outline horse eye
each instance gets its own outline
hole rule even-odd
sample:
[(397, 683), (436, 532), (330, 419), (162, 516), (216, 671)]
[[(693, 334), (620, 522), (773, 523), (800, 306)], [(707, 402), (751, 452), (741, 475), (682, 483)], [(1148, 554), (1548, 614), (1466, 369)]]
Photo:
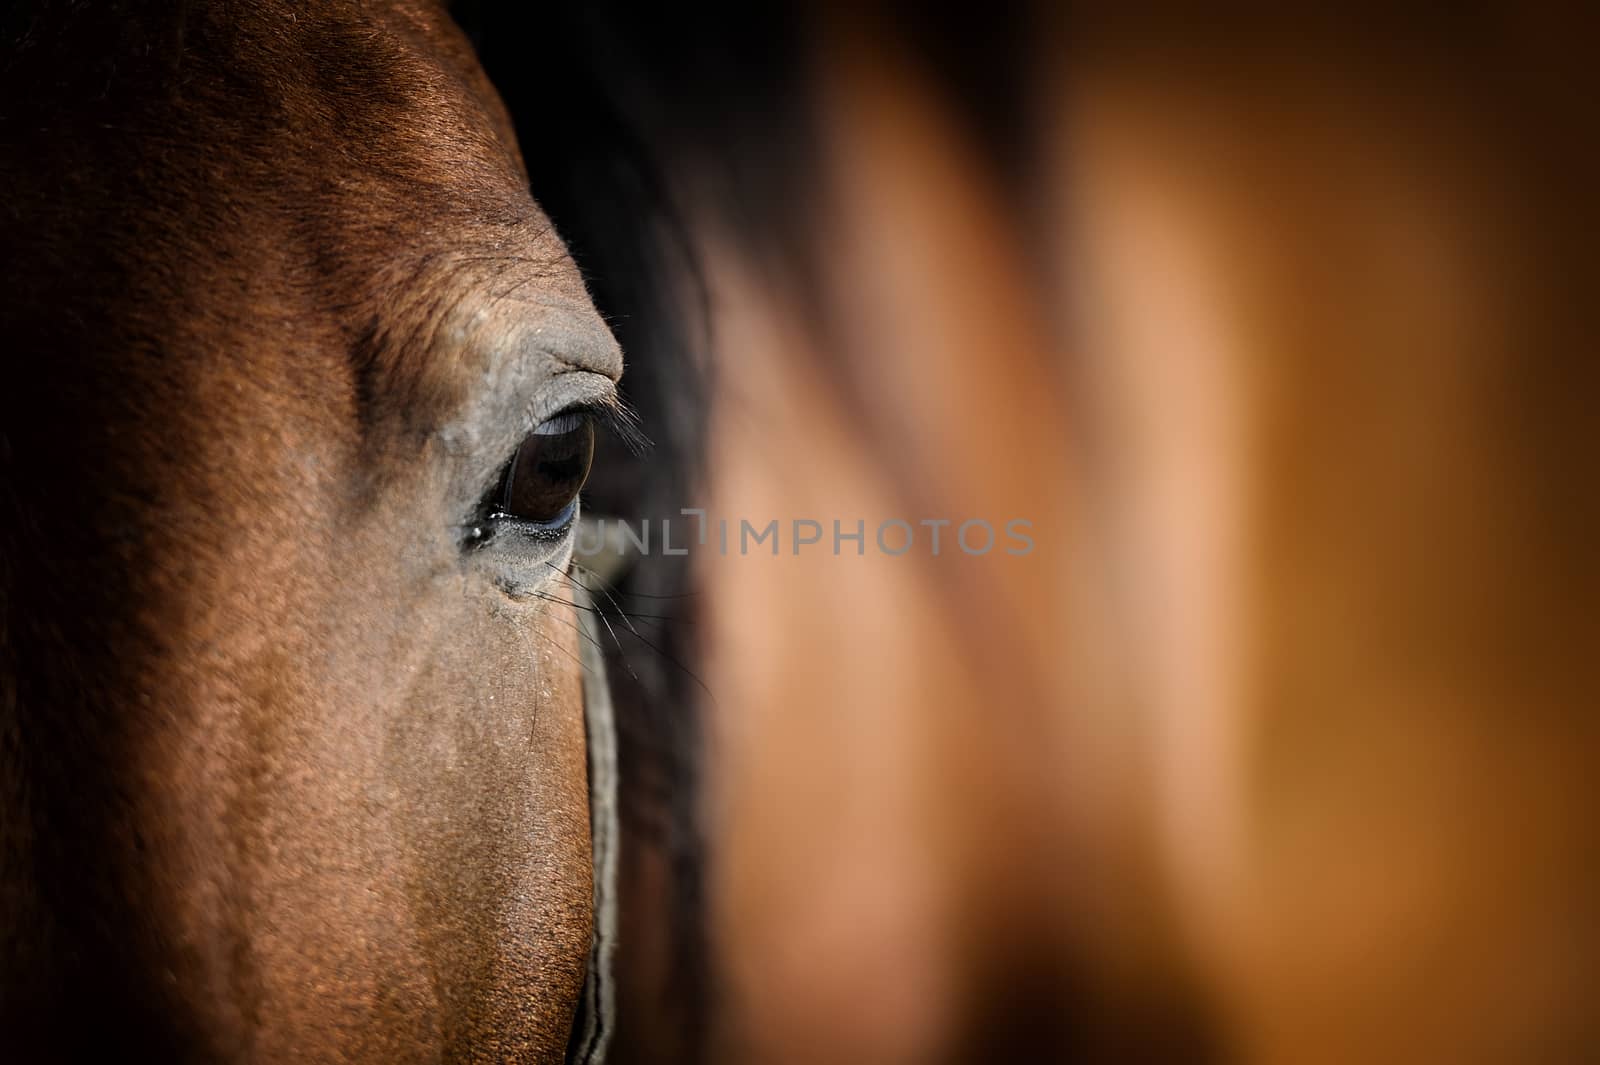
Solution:
[(594, 428), (590, 418), (580, 413), (562, 413), (540, 424), (522, 441), (508, 467), (495, 501), (494, 515), (545, 525), (563, 524), (587, 477), (594, 453)]

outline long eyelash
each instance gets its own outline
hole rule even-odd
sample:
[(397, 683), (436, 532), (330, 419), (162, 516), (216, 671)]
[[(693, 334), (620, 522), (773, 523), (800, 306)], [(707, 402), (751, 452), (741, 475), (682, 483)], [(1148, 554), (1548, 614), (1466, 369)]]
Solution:
[(643, 433), (638, 414), (620, 397), (612, 396), (567, 408), (566, 413), (584, 414), (594, 420), (596, 427), (607, 431), (616, 437), (633, 456), (641, 456), (653, 446), (653, 442)]

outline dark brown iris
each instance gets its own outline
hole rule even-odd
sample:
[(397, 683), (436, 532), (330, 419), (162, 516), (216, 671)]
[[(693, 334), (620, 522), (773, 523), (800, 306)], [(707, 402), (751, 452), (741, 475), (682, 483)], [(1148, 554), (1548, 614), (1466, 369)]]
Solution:
[(499, 515), (548, 525), (560, 519), (576, 498), (588, 475), (594, 451), (594, 431), (590, 419), (578, 414), (562, 414), (543, 423), (523, 440), (507, 471), (497, 507)]

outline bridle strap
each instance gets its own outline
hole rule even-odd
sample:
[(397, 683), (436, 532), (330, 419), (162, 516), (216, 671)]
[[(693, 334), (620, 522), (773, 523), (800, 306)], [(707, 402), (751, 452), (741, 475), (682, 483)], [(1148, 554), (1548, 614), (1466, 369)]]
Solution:
[(613, 705), (607, 679), (598, 620), (592, 598), (579, 580), (571, 582), (582, 634), (580, 654), (587, 747), (593, 865), (594, 929), (583, 996), (568, 1054), (570, 1065), (601, 1065), (605, 1061), (615, 1019), (615, 991), (612, 966), (618, 929), (617, 880), (619, 849), (617, 745)]

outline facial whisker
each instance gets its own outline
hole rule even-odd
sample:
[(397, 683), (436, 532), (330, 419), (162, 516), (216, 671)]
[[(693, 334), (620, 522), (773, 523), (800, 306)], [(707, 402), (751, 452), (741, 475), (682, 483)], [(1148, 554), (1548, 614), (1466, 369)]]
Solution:
[[(592, 612), (605, 626), (617, 647), (624, 668), (636, 683), (643, 684), (627, 659), (627, 655), (615, 630), (603, 612), (597, 608)], [(564, 573), (558, 568), (547, 562), (545, 564), (570, 583), (575, 589), (582, 587), (568, 574)], [(634, 629), (634, 636), (639, 637), (638, 633)]]
[(620, 613), (624, 613), (635, 618), (647, 618), (685, 622), (692, 620), (688, 618), (664, 615), (632, 613), (623, 610), (617, 597), (672, 601), (694, 597), (697, 593), (692, 592), (675, 595), (660, 595), (622, 591), (606, 580), (595, 570), (574, 559), (571, 564), (585, 575), (584, 585), (592, 591), (596, 589), (590, 585), (591, 580)]
[[(661, 647), (645, 637), (630, 625), (629, 629), (634, 637), (685, 675), (702, 691), (711, 702), (713, 706), (717, 705), (716, 698), (702, 679), (674, 656)], [(575, 580), (569, 575), (547, 562), (553, 570), (571, 583), (576, 584)], [(619, 652), (622, 646), (618, 640)], [(613, 637), (617, 636), (613, 629)]]
[(534, 632), (543, 640), (546, 645), (559, 652), (573, 661), (587, 674), (591, 676), (599, 676), (594, 670), (582, 661), (581, 656), (574, 655), (543, 633), (538, 633), (536, 626)]

